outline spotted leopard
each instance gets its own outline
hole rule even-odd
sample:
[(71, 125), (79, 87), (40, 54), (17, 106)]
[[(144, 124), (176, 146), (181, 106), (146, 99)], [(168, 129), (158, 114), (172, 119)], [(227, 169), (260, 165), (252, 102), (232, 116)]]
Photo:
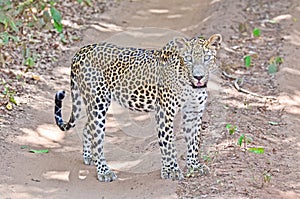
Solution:
[(182, 111), (182, 125), (187, 147), (186, 164), (189, 169), (198, 170), (202, 167), (198, 159), (199, 143), (199, 128), (207, 99), (207, 83), (210, 71), (216, 68), (216, 55), (222, 40), (221, 35), (215, 34), (207, 39), (196, 37), (189, 39), (181, 37), (175, 38), (159, 50), (150, 50), (137, 48), (121, 47), (107, 42), (84, 46), (75, 55), (72, 60), (70, 80), (71, 79), (72, 112), (69, 120), (66, 124), (62, 119), (62, 101), (65, 96), (65, 91), (57, 92), (55, 98), (55, 117), (56, 123), (61, 130), (65, 131), (75, 126), (81, 112), (81, 103), (85, 104), (88, 119), (83, 130), (83, 159), (85, 164), (94, 164), (97, 169), (98, 180), (107, 182), (115, 180), (117, 176), (112, 172), (107, 164), (103, 151), (103, 143), (105, 135), (105, 119), (111, 100), (115, 100), (124, 107), (137, 111), (155, 111), (158, 137), (161, 154), (161, 177), (165, 179), (180, 179), (184, 178), (177, 161), (177, 154), (174, 143), (175, 139), (173, 128), (174, 118), (177, 112)]

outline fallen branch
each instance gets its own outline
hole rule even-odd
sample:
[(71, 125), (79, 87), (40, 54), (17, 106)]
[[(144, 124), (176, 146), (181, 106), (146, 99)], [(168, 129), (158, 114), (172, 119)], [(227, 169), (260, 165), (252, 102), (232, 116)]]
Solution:
[[(231, 79), (235, 80), (233, 85), (235, 89), (239, 92), (246, 93), (244, 94), (249, 94), (256, 97), (269, 99), (273, 100), (277, 100), (277, 98), (272, 96), (265, 96), (249, 91), (245, 89), (241, 88), (241, 86), (243, 83), (243, 78), (239, 78), (228, 74), (224, 71), (221, 73), (226, 77), (230, 79)], [(240, 83), (238, 82), (241, 81)]]
[(223, 76), (229, 79), (235, 79), (233, 80), (238, 79), (238, 77), (231, 75), (227, 74), (224, 70), (222, 73)]

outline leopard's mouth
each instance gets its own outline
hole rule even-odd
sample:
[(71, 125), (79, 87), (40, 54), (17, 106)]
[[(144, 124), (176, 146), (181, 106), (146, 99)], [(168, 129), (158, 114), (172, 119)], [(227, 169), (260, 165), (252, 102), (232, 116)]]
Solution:
[(193, 82), (192, 87), (195, 88), (206, 88), (207, 87), (207, 83), (203, 83), (199, 81), (200, 82), (194, 83)]
[(205, 80), (204, 82), (200, 80), (203, 80), (199, 78), (200, 79), (196, 79), (194, 78), (192, 83), (192, 87), (195, 88), (206, 88), (207, 87), (207, 83)]

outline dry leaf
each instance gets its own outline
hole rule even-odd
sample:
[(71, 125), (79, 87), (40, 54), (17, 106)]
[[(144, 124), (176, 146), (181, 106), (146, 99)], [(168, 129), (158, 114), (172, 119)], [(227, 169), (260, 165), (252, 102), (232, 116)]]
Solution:
[(40, 80), (40, 76), (34, 75), (32, 75), (32, 79), (39, 81)]

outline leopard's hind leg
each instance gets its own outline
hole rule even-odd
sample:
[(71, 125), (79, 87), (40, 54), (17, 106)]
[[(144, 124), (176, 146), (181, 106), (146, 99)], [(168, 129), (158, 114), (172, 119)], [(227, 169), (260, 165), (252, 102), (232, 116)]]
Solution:
[(84, 164), (88, 165), (92, 165), (92, 136), (90, 132), (89, 132), (87, 128), (88, 128), (87, 122), (85, 126), (84, 125), (83, 134), (83, 158)]
[(92, 160), (97, 169), (98, 181), (109, 182), (115, 180), (117, 177), (110, 169), (107, 164), (104, 154), (103, 147), (105, 135), (105, 120), (106, 116), (111, 100), (111, 95), (105, 82), (100, 72), (95, 71), (93, 77), (88, 81), (87, 86), (84, 86), (85, 90), (83, 89), (85, 93), (84, 98), (86, 105), (86, 111), (88, 119), (83, 132), (84, 134), (84, 151), (86, 151), (86, 157), (84, 153), (84, 159), (85, 163), (91, 163), (90, 157), (89, 153), (92, 152)]

